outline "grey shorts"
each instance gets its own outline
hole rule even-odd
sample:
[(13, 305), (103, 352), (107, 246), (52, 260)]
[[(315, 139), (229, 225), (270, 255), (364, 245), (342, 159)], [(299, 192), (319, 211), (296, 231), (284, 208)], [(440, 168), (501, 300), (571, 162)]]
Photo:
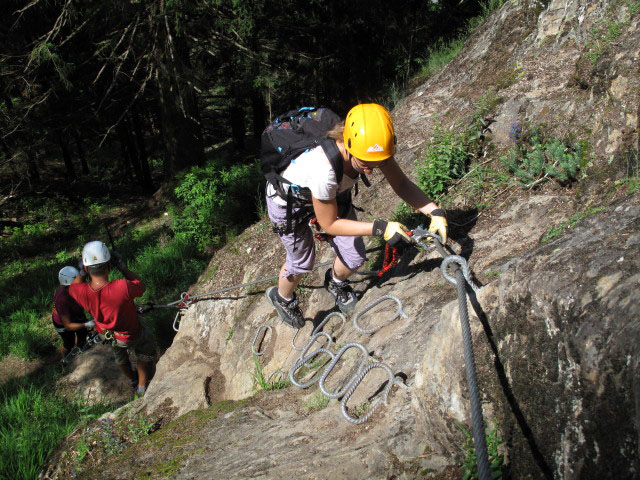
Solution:
[(117, 340), (112, 346), (115, 362), (118, 365), (123, 365), (128, 363), (130, 354), (135, 355), (136, 358), (142, 361), (152, 362), (155, 361), (156, 355), (156, 343), (153, 334), (147, 329), (143, 327), (139, 336), (127, 343)]
[[(307, 225), (300, 225), (295, 234), (278, 234), (286, 250), (285, 269), (284, 276), (308, 273), (312, 270), (315, 260), (315, 243), (311, 227)], [(361, 267), (366, 260), (366, 251), (363, 239), (359, 236), (338, 236), (329, 241), (332, 248), (343, 264), (353, 271)], [(274, 224), (281, 224), (286, 223), (286, 207), (278, 204), (267, 196), (266, 201), (269, 217)], [(344, 218), (352, 220), (358, 220), (355, 211), (352, 207), (349, 212)], [(298, 210), (294, 208), (293, 214)]]

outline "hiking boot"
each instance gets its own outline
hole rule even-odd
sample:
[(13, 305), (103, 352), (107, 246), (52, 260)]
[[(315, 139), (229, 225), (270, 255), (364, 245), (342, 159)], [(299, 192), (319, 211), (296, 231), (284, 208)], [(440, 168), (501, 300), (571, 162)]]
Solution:
[(281, 320), (293, 328), (299, 329), (303, 327), (305, 323), (305, 320), (299, 307), (299, 303), (294, 292), (292, 300), (288, 301), (284, 300), (278, 293), (278, 287), (274, 286), (267, 289), (265, 293), (268, 300), (275, 308)]
[(137, 399), (144, 397), (144, 396), (146, 392), (146, 387), (144, 386), (137, 386), (136, 391), (134, 396), (134, 400)]
[(347, 280), (340, 282), (333, 279), (333, 274), (332, 269), (327, 270), (325, 275), (324, 286), (334, 298), (337, 305), (342, 313), (349, 313), (353, 311), (357, 303), (357, 298), (352, 289), (349, 285), (349, 281)]

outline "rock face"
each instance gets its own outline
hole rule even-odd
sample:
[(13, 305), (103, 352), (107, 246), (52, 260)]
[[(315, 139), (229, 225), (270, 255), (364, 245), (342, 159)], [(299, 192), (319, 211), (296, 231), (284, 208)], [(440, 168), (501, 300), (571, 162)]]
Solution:
[(486, 316), (486, 339), (478, 341), (479, 356), (484, 356), (481, 379), (487, 401), (495, 405), (509, 445), (512, 468), (530, 478), (540, 478), (544, 473), (555, 478), (634, 478), (640, 471), (638, 449), (640, 386), (640, 205), (630, 199), (584, 221), (567, 236), (545, 245), (507, 264), (498, 281), (484, 289), (479, 299)]
[[(601, 176), (572, 192), (560, 189), (521, 193), (466, 225), (452, 226), (453, 249), (465, 256), (483, 287), (470, 301), (477, 368), (485, 418), (501, 432), (513, 478), (635, 478), (639, 473), (640, 384), (638, 368), (640, 271), (640, 211), (637, 194), (612, 205), (605, 201), (633, 146), (638, 147), (640, 17), (623, 1), (553, 0), (549, 2), (507, 2), (473, 35), (458, 58), (405, 99), (393, 113), (399, 144), (397, 159), (407, 171), (438, 123), (446, 125), (468, 120), (479, 104), (491, 107), (487, 143), (498, 150), (510, 144), (509, 131), (514, 121), (546, 125), (555, 137), (575, 136), (589, 143), (594, 171)], [(129, 471), (115, 461), (97, 474), (107, 478), (130, 478), (153, 469), (153, 458), (174, 462), (173, 476), (198, 479), (219, 471), (219, 478), (275, 477), (314, 478), (419, 478), (459, 464), (464, 437), (455, 423), (471, 424), (455, 288), (441, 279), (438, 253), (406, 253), (393, 273), (387, 278), (361, 278), (353, 285), (361, 297), (358, 310), (386, 293), (400, 298), (408, 318), (399, 318), (369, 336), (357, 332), (350, 321), (341, 328), (338, 321), (327, 326), (339, 347), (354, 340), (362, 343), (372, 357), (387, 364), (407, 388), (393, 387), (388, 401), (362, 426), (346, 423), (335, 400), (317, 408), (305, 407), (317, 393), (290, 387), (281, 392), (265, 392), (234, 411), (199, 423), (189, 434), (198, 440), (171, 450), (144, 444)], [(299, 353), (292, 344), (294, 331), (280, 322), (263, 295), (268, 282), (191, 304), (172, 346), (163, 356), (139, 410), (186, 422), (213, 409), (220, 401), (247, 399), (257, 391), (255, 375), (289, 370)], [(278, 271), (285, 253), (266, 221), (251, 227), (213, 258), (211, 269), (217, 269), (213, 280), (201, 280), (195, 294), (270, 276)], [(321, 288), (325, 267), (308, 276), (299, 292), (308, 321), (294, 343), (300, 347), (318, 322), (334, 309), (332, 298)], [(362, 189), (356, 203), (367, 207), (363, 218), (389, 218), (396, 204), (389, 186), (374, 175), (372, 189)], [(367, 377), (348, 404), (349, 411), (365, 410), (387, 379), (377, 370)], [(329, 385), (334, 390), (359, 362), (355, 351), (349, 351)], [(394, 303), (384, 303), (362, 318), (363, 325), (382, 322), (396, 311)], [(592, 202), (605, 206), (580, 222), (566, 222), (576, 211), (584, 212)], [(565, 226), (556, 240), (540, 245), (542, 234), (552, 225)], [(621, 34), (613, 41), (605, 41), (597, 35), (615, 22)], [(333, 253), (321, 246), (316, 262), (331, 261)], [(253, 340), (262, 326), (272, 327), (264, 342)], [(252, 344), (264, 353), (254, 361)]]

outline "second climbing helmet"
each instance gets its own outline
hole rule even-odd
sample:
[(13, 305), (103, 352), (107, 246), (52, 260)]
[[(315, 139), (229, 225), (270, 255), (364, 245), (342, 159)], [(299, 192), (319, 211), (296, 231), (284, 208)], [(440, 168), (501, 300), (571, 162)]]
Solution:
[(355, 157), (361, 160), (369, 162), (383, 161), (394, 155), (396, 140), (394, 133), (392, 120), (388, 111), (382, 106), (378, 104), (359, 104), (352, 108), (346, 116), (343, 138), (346, 150)]
[(67, 286), (71, 284), (75, 278), (79, 273), (78, 269), (72, 266), (65, 266), (59, 271), (58, 276), (59, 281), (60, 285)]

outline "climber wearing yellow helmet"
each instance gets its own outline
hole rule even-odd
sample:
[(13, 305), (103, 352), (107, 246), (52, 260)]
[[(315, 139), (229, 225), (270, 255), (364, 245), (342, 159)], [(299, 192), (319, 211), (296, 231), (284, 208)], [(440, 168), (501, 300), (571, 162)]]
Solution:
[[(356, 304), (357, 298), (347, 280), (366, 260), (364, 243), (361, 236), (380, 235), (391, 245), (407, 244), (411, 241), (405, 226), (397, 222), (378, 220), (371, 222), (358, 221), (349, 201), (347, 211), (340, 211), (340, 200), (356, 184), (360, 175), (369, 175), (378, 167), (394, 191), (401, 199), (431, 218), (429, 230), (440, 235), (444, 244), (447, 238), (447, 223), (444, 212), (432, 201), (404, 173), (394, 159), (396, 139), (390, 114), (385, 108), (377, 104), (360, 104), (351, 109), (345, 119), (326, 133), (327, 137), (335, 142), (337, 156), (343, 170), (338, 176), (326, 153), (327, 149), (320, 146), (306, 150), (294, 159), (280, 174), (290, 184), (284, 184), (282, 189), (276, 189), (269, 183), (267, 187), (267, 205), (270, 218), (286, 249), (286, 259), (281, 269), (278, 286), (269, 288), (265, 294), (284, 322), (295, 328), (301, 328), (305, 322), (295, 295), (295, 290), (304, 274), (310, 272), (315, 260), (315, 250), (313, 234), (308, 224), (298, 224), (292, 229), (284, 229), (286, 218), (304, 208), (311, 208), (324, 232), (332, 237), (329, 242), (337, 255), (332, 268), (326, 271), (324, 286), (333, 296), (341, 312), (351, 312)], [(310, 195), (308, 206), (291, 209), (281, 192), (293, 187), (297, 193), (306, 188)]]

